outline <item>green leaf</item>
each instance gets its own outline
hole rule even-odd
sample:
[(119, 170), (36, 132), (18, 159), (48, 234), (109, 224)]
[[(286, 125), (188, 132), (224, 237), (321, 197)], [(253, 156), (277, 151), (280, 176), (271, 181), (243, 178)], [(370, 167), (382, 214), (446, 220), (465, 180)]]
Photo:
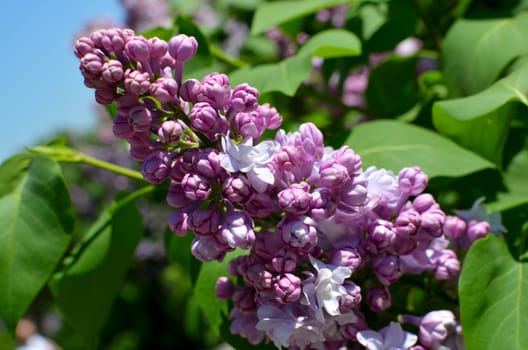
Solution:
[(515, 58), (528, 52), (528, 47), (525, 43), (528, 32), (528, 13), (524, 12), (512, 18), (490, 19), (460, 19), (452, 27), (446, 36), (442, 52), (443, 56), (445, 79), (451, 97), (459, 97), (474, 94), (486, 88), (497, 79), (505, 67)]
[(371, 166), (388, 169), (398, 173), (403, 167), (412, 166), (418, 166), (431, 178), (440, 176), (455, 177), (466, 175), (487, 168), (495, 167), (492, 163), (457, 145), (453, 142), (427, 129), (391, 120), (381, 120), (361, 124), (353, 129), (351, 134), (345, 143), (361, 156), (364, 168)]
[(295, 19), (314, 13), (322, 9), (342, 4), (348, 2), (345, 0), (298, 0), (296, 1), (291, 1), (269, 2), (260, 4), (257, 8), (254, 15), (251, 27), (251, 35), (254, 35), (262, 33), (268, 29), (272, 28), (289, 21)]
[(293, 96), (299, 86), (311, 73), (311, 55), (303, 55), (301, 56), (294, 56), (275, 64), (266, 64), (253, 67), (247, 67), (236, 70), (229, 75), (230, 79), (232, 85), (236, 85), (244, 82), (258, 89), (261, 94), (274, 91), (278, 91), (288, 96)]
[(501, 349), (528, 349), (528, 297), (528, 265), (515, 261), (510, 254), (504, 240), (491, 235), (486, 238), (477, 241), (470, 249), (465, 259), (459, 282), (461, 317), (465, 341), (468, 349), (490, 350)]
[(299, 50), (298, 55), (302, 55), (309, 54), (316, 57), (331, 58), (351, 56), (355, 56), (361, 54), (361, 43), (357, 36), (348, 31), (340, 29), (330, 29), (318, 33), (309, 39)]
[(504, 145), (508, 133), (515, 106), (510, 102), (520, 102), (528, 106), (528, 63), (483, 91), (469, 97), (440, 101), (433, 104), (433, 121), (436, 128), (443, 134), (447, 135), (458, 143), (476, 152), (500, 165), (501, 163)]
[(404, 113), (413, 107), (419, 100), (419, 92), (417, 83), (415, 78), (416, 66), (418, 58), (416, 56), (406, 57), (393, 56), (381, 62), (371, 73), (367, 89), (365, 95), (367, 102), (367, 114), (379, 117), (389, 118), (397, 116)]
[(14, 332), (17, 321), (21, 318), (52, 274), (70, 243), (74, 220), (69, 194), (58, 163), (44, 157), (36, 157), (31, 160), (22, 155), (9, 159), (0, 169), (0, 178), (3, 182), (0, 197), (0, 246), (0, 315), (10, 332)]
[(49, 284), (57, 304), (72, 328), (82, 336), (91, 346), (95, 346), (100, 330), (104, 326), (114, 298), (120, 287), (135, 248), (141, 237), (143, 232), (140, 214), (133, 201), (133, 193), (104, 211), (85, 236), (74, 248), (70, 256), (65, 259), (62, 267), (54, 276)]

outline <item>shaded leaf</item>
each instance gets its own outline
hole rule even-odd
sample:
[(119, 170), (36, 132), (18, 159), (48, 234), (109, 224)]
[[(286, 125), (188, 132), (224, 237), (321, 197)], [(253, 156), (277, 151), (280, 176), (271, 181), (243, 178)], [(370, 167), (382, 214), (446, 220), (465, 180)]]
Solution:
[(515, 106), (510, 102), (520, 102), (528, 106), (528, 63), (483, 91), (474, 95), (467, 97), (436, 102), (433, 106), (433, 121), (436, 128), (442, 133), (453, 139), (458, 143), (476, 152), (500, 165), (501, 163), (504, 144), (506, 139)]
[(504, 240), (491, 235), (486, 238), (478, 240), (470, 249), (465, 259), (459, 282), (461, 317), (465, 341), (468, 349), (494, 350), (499, 349), (528, 349), (528, 333), (524, 330), (528, 329), (528, 265), (515, 261), (509, 252)]
[(525, 39), (528, 34), (528, 13), (524, 12), (512, 18), (490, 19), (460, 19), (452, 27), (446, 36), (442, 50), (446, 83), (451, 97), (459, 97), (474, 94), (484, 89), (497, 79), (505, 67), (515, 58), (528, 52), (528, 48), (525, 44)]
[(354, 128), (351, 134), (345, 143), (361, 156), (363, 163), (363, 167), (374, 166), (391, 170), (397, 173), (404, 167), (411, 166), (418, 166), (431, 178), (441, 176), (452, 177), (463, 176), (487, 168), (493, 168), (492, 163), (461, 147), (450, 140), (427, 129), (391, 120), (380, 120), (362, 124)]
[(114, 298), (119, 289), (135, 248), (141, 237), (143, 232), (140, 214), (131, 198), (127, 197), (104, 211), (85, 236), (74, 248), (70, 256), (65, 259), (62, 268), (55, 274), (50, 282), (50, 287), (55, 298), (57, 304), (74, 330), (80, 334), (93, 347), (97, 342), (98, 335), (106, 320)]
[(361, 43), (357, 36), (348, 31), (340, 29), (330, 29), (318, 33), (310, 38), (299, 50), (298, 55), (302, 55), (309, 54), (316, 57), (331, 58), (351, 56), (355, 56), (361, 54)]
[(35, 157), (30, 161), (24, 154), (10, 159), (0, 168), (0, 178), (3, 182), (0, 200), (0, 243), (0, 303), (0, 315), (10, 332), (14, 332), (17, 321), (21, 318), (47, 281), (56, 267), (69, 245), (74, 221), (70, 197), (59, 166), (56, 162), (44, 157)]
[(298, 0), (296, 1), (267, 2), (259, 5), (256, 10), (253, 19), (251, 27), (251, 34), (254, 35), (262, 33), (268, 29), (275, 27), (281, 24), (316, 12), (322, 9), (345, 3), (348, 1), (342, 0)]

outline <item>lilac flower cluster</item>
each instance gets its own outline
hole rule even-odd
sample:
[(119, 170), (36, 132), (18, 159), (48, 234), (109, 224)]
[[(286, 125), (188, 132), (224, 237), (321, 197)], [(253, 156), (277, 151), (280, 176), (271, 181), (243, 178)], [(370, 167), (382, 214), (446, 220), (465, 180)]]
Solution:
[(446, 322), (427, 315), (412, 324), (421, 328), (419, 337), (404, 331), (397, 322), (378, 332), (369, 329), (365, 312), (382, 313), (392, 307), (390, 288), (405, 275), (426, 273), (440, 281), (456, 281), (461, 264), (454, 249), (466, 248), (487, 229), (478, 221), (463, 225), (464, 219), (446, 216), (431, 194), (424, 193), (428, 182), (426, 174), (418, 167), (403, 168), (397, 175), (390, 171), (373, 167), (363, 169), (361, 157), (346, 145), (337, 150), (325, 147), (322, 133), (311, 123), (302, 124), (293, 134), (278, 130), (274, 139), (261, 140), (265, 131), (277, 129), (283, 118), (268, 104), (258, 104), (258, 90), (246, 84), (231, 87), (227, 75), (212, 72), (201, 80), (183, 78), (183, 65), (197, 53), (197, 41), (181, 33), (167, 42), (157, 38), (147, 39), (128, 30), (112, 29), (97, 31), (76, 41), (75, 50), (86, 85), (94, 89), (97, 101), (104, 104), (116, 101), (118, 114), (114, 120), (113, 130), (116, 137), (129, 141), (131, 156), (142, 162), (142, 173), (147, 181), (158, 184), (170, 180), (167, 203), (176, 210), (169, 217), (169, 227), (175, 234), (183, 236), (193, 231), (192, 254), (202, 261), (223, 260), (228, 252), (240, 249), (249, 251), (231, 260), (228, 267), (231, 278), (224, 276), (217, 281), (216, 289), (219, 299), (233, 299), (231, 331), (255, 344), (264, 340), (273, 342), (277, 347), (335, 349), (351, 343), (373, 349), (407, 349), (419, 342), (414, 349), (431, 348), (447, 340)]

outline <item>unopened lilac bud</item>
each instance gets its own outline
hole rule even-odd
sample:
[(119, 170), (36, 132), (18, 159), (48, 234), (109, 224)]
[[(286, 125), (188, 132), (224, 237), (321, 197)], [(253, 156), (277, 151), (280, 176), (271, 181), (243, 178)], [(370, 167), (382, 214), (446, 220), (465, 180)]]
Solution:
[(125, 49), (129, 57), (138, 62), (142, 62), (148, 60), (150, 56), (150, 45), (147, 39), (143, 37), (137, 36), (128, 40), (125, 45)]
[(102, 70), (102, 77), (106, 82), (111, 83), (115, 83), (119, 81), (123, 78), (123, 67), (120, 61), (116, 60), (111, 60), (109, 61), (104, 63)]
[(336, 206), (332, 194), (329, 189), (323, 188), (317, 188), (312, 192), (311, 196), (310, 209), (309, 213), (311, 217), (317, 220), (323, 220), (328, 218), (335, 213)]
[(95, 98), (97, 102), (97, 103), (106, 105), (112, 103), (115, 99), (117, 95), (115, 89), (113, 88), (107, 88), (103, 89), (97, 89), (95, 92)]
[(277, 280), (273, 285), (276, 297), (275, 298), (276, 301), (282, 304), (292, 303), (300, 299), (301, 293), (301, 282), (300, 278), (293, 274), (289, 273), (285, 273), (284, 275), (280, 276)]
[(252, 218), (244, 212), (240, 211), (230, 210), (225, 216), (224, 220), (220, 229), (218, 239), (231, 248), (235, 248), (238, 247), (244, 249), (250, 248), (255, 239), (255, 234), (252, 227), (254, 226)]
[(232, 281), (228, 278), (224, 276), (222, 276), (217, 279), (217, 281), (215, 285), (215, 290), (217, 298), (221, 300), (228, 300), (233, 296), (235, 289), (235, 287)]
[(180, 183), (172, 181), (169, 187), (169, 190), (166, 199), (167, 203), (172, 207), (180, 209), (186, 207), (191, 204), (192, 200), (186, 197), (184, 193)]
[(466, 221), (465, 221), (457, 216), (446, 216), (443, 227), (443, 231), (446, 236), (452, 239), (457, 240), (461, 238), (465, 234), (467, 227)]
[(133, 127), (136, 132), (145, 132), (149, 131), (151, 126), (152, 120), (152, 112), (147, 106), (141, 105), (131, 108), (129, 112), (129, 118)]
[(342, 249), (337, 249), (333, 251), (330, 257), (328, 262), (333, 265), (347, 267), (353, 272), (357, 270), (362, 267), (364, 263), (364, 259), (360, 253), (357, 248), (340, 248)]
[(367, 290), (366, 296), (366, 300), (369, 307), (372, 312), (380, 313), (388, 309), (392, 306), (392, 299), (389, 291), (387, 287), (373, 287)]
[(275, 270), (280, 273), (293, 272), (297, 266), (297, 255), (289, 249), (283, 248), (285, 249), (280, 249), (272, 259), (272, 265)]
[(191, 111), (189, 118), (191, 122), (191, 126), (194, 130), (199, 131), (205, 133), (209, 131), (215, 127), (216, 122), (220, 117), (218, 114), (216, 109), (208, 103), (204, 102), (199, 102), (194, 105)]
[(92, 40), (90, 38), (86, 37), (82, 37), (78, 39), (77, 39), (74, 45), (74, 53), (76, 57), (80, 59), (89, 53), (92, 53), (94, 49), (94, 45)]
[(177, 235), (182, 237), (187, 235), (189, 231), (188, 220), (189, 216), (187, 212), (183, 210), (177, 210), (170, 215), (168, 221), (170, 230)]
[(157, 184), (161, 183), (169, 177), (170, 171), (170, 159), (165, 151), (154, 151), (145, 158), (142, 165), (141, 171), (145, 180), (152, 183)]
[(150, 88), (150, 77), (148, 73), (144, 72), (139, 72), (141, 71), (126, 69), (125, 74), (124, 87), (127, 92), (132, 93), (137, 95), (148, 92)]
[(246, 139), (250, 137), (255, 140), (259, 139), (262, 135), (265, 130), (264, 120), (260, 117), (256, 111), (248, 112), (249, 113), (240, 112), (236, 114), (232, 122), (235, 128), (242, 137)]
[(439, 310), (435, 311), (431, 311), (424, 316), (420, 324), (419, 339), (421, 344), (431, 349), (436, 348), (447, 338), (450, 332), (455, 331), (456, 323), (454, 314), (448, 310)]
[(183, 132), (183, 128), (182, 128), (181, 124), (176, 121), (172, 120), (168, 120), (163, 122), (159, 129), (157, 133), (159, 137), (161, 142), (168, 145), (177, 145)]
[(479, 221), (473, 220), (468, 223), (467, 228), (467, 236), (470, 245), (476, 241), (478, 239), (483, 238), (488, 234), (490, 229), (490, 225), (488, 222), (484, 221)]
[(411, 209), (400, 212), (398, 216), (394, 222), (394, 228), (397, 234), (407, 236), (414, 236), (417, 232), (418, 228), (421, 223), (421, 216), (416, 210)]
[(255, 302), (255, 298), (253, 290), (248, 287), (237, 287), (234, 294), (234, 303), (236, 308), (241, 311), (246, 311), (253, 310), (256, 306)]
[[(128, 41), (127, 34), (122, 29), (118, 28), (111, 28), (113, 29), (108, 29), (104, 31), (104, 35), (101, 39), (101, 44), (106, 51), (115, 53), (116, 55), (121, 56), (123, 50), (125, 45), (125, 42)], [(128, 37), (131, 38), (133, 37)]]
[(342, 284), (346, 291), (346, 294), (342, 294), (339, 298), (340, 308), (342, 309), (349, 310), (358, 307), (360, 304), (362, 299), (360, 286), (351, 281), (347, 280)]
[(128, 117), (119, 114), (114, 118), (113, 123), (113, 131), (114, 135), (118, 138), (124, 139), (128, 139), (133, 136), (134, 132), (134, 130), (128, 118)]
[(400, 266), (400, 261), (398, 256), (393, 255), (389, 254), (379, 255), (374, 258), (372, 262), (372, 267), (375, 274), (378, 279), (383, 285), (387, 286), (395, 282), (401, 277), (403, 273)]
[(257, 289), (257, 290), (261, 290), (268, 289), (272, 287), (274, 278), (271, 272), (267, 271), (264, 265), (260, 263), (255, 263), (257, 264), (252, 264), (248, 267), (246, 272), (244, 276), (244, 281), (246, 285)]
[(193, 166), (196, 172), (201, 175), (211, 179), (215, 178), (220, 175), (222, 169), (220, 165), (220, 154), (218, 150), (211, 148), (207, 148), (199, 151), (192, 161)]
[(345, 167), (350, 175), (351, 176), (358, 173), (361, 169), (362, 162), (360, 157), (351, 149), (347, 146), (343, 146), (334, 152), (332, 156), (335, 161), (339, 164)]
[(245, 276), (250, 265), (251, 265), (250, 260), (250, 256), (248, 255), (242, 255), (236, 257), (229, 261), (228, 265), (227, 266), (227, 272), (232, 275), (235, 276)]
[[(143, 144), (138, 144), (140, 143), (135, 144), (131, 143), (129, 151), (130, 154), (135, 160), (139, 161), (143, 161), (154, 149), (149, 145), (145, 143)], [(127, 141), (131, 142), (131, 138)], [(135, 134), (132, 138), (132, 140), (135, 136)]]
[(80, 63), (80, 68), (82, 73), (84, 77), (91, 78), (96, 78), (102, 73), (104, 61), (103, 57), (99, 55), (92, 53), (88, 53), (81, 58)]
[(159, 77), (155, 82), (150, 85), (150, 91), (153, 97), (157, 99), (162, 103), (172, 102), (176, 99), (178, 91), (178, 87), (177, 83), (173, 78), (165, 77)]
[(276, 210), (273, 200), (269, 193), (263, 192), (265, 193), (254, 193), (251, 197), (249, 201), (244, 205), (245, 210), (251, 215), (260, 218), (265, 218)]
[(234, 111), (239, 112), (249, 112), (255, 110), (257, 107), (259, 94), (257, 89), (251, 86), (246, 83), (242, 83), (234, 88), (231, 94), (231, 107)]
[(214, 260), (221, 261), (223, 260), (227, 252), (226, 247), (217, 241), (214, 236), (196, 236), (193, 240), (191, 244), (191, 251), (194, 257), (203, 262), (209, 262)]
[(427, 186), (428, 182), (428, 177), (419, 167), (415, 166), (416, 167), (411, 167), (403, 168), (400, 172), (398, 176), (398, 181), (400, 190), (404, 193), (409, 196), (415, 196), (423, 192)]
[(224, 181), (222, 194), (225, 199), (234, 204), (239, 203), (244, 203), (248, 201), (253, 193), (249, 182), (245, 176), (239, 175), (235, 175), (229, 177)]
[(435, 207), (421, 213), (421, 222), (420, 226), (419, 231), (425, 233), (431, 237), (439, 237), (442, 233), (445, 217), (445, 213), (439, 208)]
[(203, 200), (207, 198), (210, 194), (212, 190), (210, 185), (206, 179), (198, 174), (188, 173), (183, 178), (181, 182), (182, 188), (184, 193), (186, 197), (192, 200)]
[(394, 238), (395, 234), (393, 223), (389, 221), (381, 219), (377, 219), (373, 222), (372, 222), (368, 229), (367, 239), (369, 243), (373, 246), (374, 251), (371, 253), (377, 253), (384, 250), (390, 243)]
[(188, 102), (194, 103), (198, 102), (198, 95), (200, 94), (201, 88), (201, 84), (198, 80), (194, 79), (186, 79), (182, 84), (182, 85), (179, 90), (180, 97), (184, 100)]
[(323, 161), (319, 170), (319, 182), (322, 186), (330, 188), (337, 188), (344, 185), (350, 178), (349, 174), (346, 167), (336, 162), (332, 159), (328, 159), (330, 160)]
[(311, 200), (311, 196), (309, 192), (310, 186), (304, 182), (300, 182), (302, 183), (292, 184), (287, 188), (278, 193), (278, 202), (281, 209), (290, 213), (297, 214), (303, 214), (307, 212), (310, 208)]
[[(205, 236), (210, 236), (215, 234), (219, 229), (220, 225), (220, 221), (218, 209), (216, 206), (213, 205), (208, 208), (204, 209), (199, 208), (195, 209), (190, 213), (188, 223), (190, 231), (191, 229), (196, 235)], [(223, 243), (218, 240), (218, 242), (225, 246)]]
[(149, 39), (150, 52), (150, 56), (154, 58), (160, 58), (164, 56), (168, 51), (168, 43), (165, 41), (157, 37), (153, 37)]
[(422, 213), (426, 211), (430, 208), (434, 206), (438, 206), (434, 198), (431, 194), (425, 193), (426, 194), (421, 194), (414, 199), (413, 201), (413, 205), (414, 209), (420, 213)]
[(257, 107), (257, 112), (261, 117), (264, 121), (266, 129), (274, 130), (280, 127), (282, 123), (282, 117), (275, 108), (270, 106), (268, 102), (263, 104)]
[(188, 61), (194, 57), (197, 51), (198, 43), (196, 39), (192, 36), (188, 36), (184, 34), (180, 34), (171, 38), (168, 45), (168, 51), (171, 56), (177, 61), (184, 62)]
[(459, 275), (460, 271), (460, 262), (457, 257), (454, 251), (446, 249), (436, 252), (431, 259), (433, 266), (433, 272), (436, 279), (441, 280), (452, 280), (456, 279)]
[(285, 244), (287, 244), (296, 250), (298, 253), (303, 255), (308, 253), (316, 246), (318, 239), (314, 221), (310, 217), (301, 215), (299, 216), (288, 214), (279, 222), (278, 227), (282, 234), (282, 238)]
[(200, 91), (197, 97), (199, 102), (207, 102), (215, 108), (221, 110), (226, 106), (231, 95), (231, 91), (229, 83), (229, 78), (224, 74), (214, 72), (209, 74), (203, 78), (200, 87)]

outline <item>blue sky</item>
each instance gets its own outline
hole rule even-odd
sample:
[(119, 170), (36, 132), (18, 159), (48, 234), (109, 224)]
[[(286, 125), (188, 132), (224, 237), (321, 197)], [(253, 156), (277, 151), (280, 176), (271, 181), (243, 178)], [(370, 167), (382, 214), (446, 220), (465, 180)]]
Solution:
[(72, 51), (73, 40), (87, 21), (103, 16), (113, 19), (117, 23), (123, 23), (124, 12), (118, 0), (99, 0), (79, 1), (63, 0), (43, 1), (31, 0), (27, 2), (5, 1), (0, 12), (0, 31), (3, 35), (0, 46), (0, 65), (1, 69), (0, 90), (1, 121), (0, 134), (0, 162), (26, 146), (33, 145), (54, 135), (57, 130), (72, 129), (80, 130), (93, 127), (96, 119), (93, 107), (93, 91), (84, 87), (78, 68), (78, 62)]

